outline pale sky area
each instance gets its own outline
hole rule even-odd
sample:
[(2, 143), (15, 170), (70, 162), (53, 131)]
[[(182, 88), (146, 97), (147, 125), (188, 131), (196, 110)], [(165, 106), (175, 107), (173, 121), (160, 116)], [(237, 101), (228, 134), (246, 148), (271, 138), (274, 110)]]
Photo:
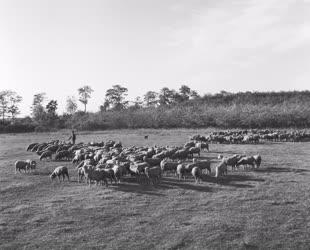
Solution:
[(77, 89), (86, 84), (91, 85), (94, 90), (88, 109), (95, 112), (103, 101), (106, 90), (116, 83), (129, 88), (128, 99), (145, 94), (149, 90), (159, 91), (164, 86), (177, 89), (184, 83), (201, 94), (214, 93), (224, 90), (233, 92), (252, 91), (310, 90), (310, 0), (186, 0), (28, 0), (0, 0), (0, 90), (10, 89), (15, 91), (23, 97), (22, 115), (29, 114), (33, 96), (37, 92), (46, 92), (48, 98), (58, 100), (60, 114), (64, 111), (66, 96), (77, 96)]

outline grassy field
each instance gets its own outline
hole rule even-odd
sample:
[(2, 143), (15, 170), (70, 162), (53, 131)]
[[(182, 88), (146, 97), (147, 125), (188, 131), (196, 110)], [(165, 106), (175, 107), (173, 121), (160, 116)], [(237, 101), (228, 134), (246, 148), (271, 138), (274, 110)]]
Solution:
[[(180, 182), (173, 176), (164, 177), (162, 184), (156, 188), (149, 186), (139, 186), (131, 177), (126, 177), (121, 185), (111, 185), (107, 188), (93, 185), (90, 189), (85, 183), (77, 183), (77, 177), (72, 163), (58, 162), (39, 162), (36, 172), (24, 174), (14, 174), (14, 160), (32, 158), (37, 160), (38, 156), (25, 150), (26, 146), (32, 142), (41, 142), (53, 139), (67, 139), (70, 133), (59, 132), (47, 134), (34, 134), (0, 135), (0, 249), (87, 249), (92, 248), (105, 249), (310, 249), (310, 143), (271, 143), (255, 145), (211, 145), (209, 153), (204, 153), (203, 157), (211, 158), (215, 166), (217, 153), (227, 155), (238, 153), (252, 154), (260, 153), (263, 159), (261, 168), (257, 170), (228, 172), (228, 176), (217, 182), (211, 177), (205, 178), (203, 184), (195, 184), (192, 178)], [(135, 145), (182, 145), (187, 141), (189, 136), (197, 133), (204, 134), (207, 130), (119, 130), (78, 134), (78, 142), (100, 141), (110, 139), (121, 140), (124, 146)], [(57, 165), (65, 165), (70, 168), (71, 182), (59, 183), (50, 181), (48, 176)], [(142, 139), (145, 134), (149, 134), (149, 140)]]

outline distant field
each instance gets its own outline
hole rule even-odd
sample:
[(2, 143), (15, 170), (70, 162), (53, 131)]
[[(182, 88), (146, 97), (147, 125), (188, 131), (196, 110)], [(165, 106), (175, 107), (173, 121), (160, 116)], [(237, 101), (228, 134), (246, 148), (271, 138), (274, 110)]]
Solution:
[[(90, 189), (85, 183), (77, 183), (77, 178), (73, 164), (66, 162), (39, 162), (36, 173), (14, 174), (14, 160), (32, 158), (38, 160), (38, 156), (25, 150), (26, 146), (32, 142), (41, 142), (53, 139), (66, 139), (70, 136), (66, 131), (57, 133), (37, 134), (0, 135), (0, 249), (76, 249), (103, 248), (112, 249), (310, 249), (310, 143), (270, 143), (255, 145), (227, 145), (211, 144), (210, 153), (204, 153), (203, 157), (211, 158), (213, 168), (217, 161), (216, 157), (219, 152), (225, 155), (238, 153), (253, 154), (260, 153), (263, 159), (261, 168), (257, 170), (228, 172), (228, 176), (218, 182), (207, 176), (202, 184), (195, 184), (192, 178), (179, 182), (173, 175), (165, 177), (161, 185), (157, 187), (137, 185), (132, 177), (126, 177), (121, 185), (111, 185), (107, 188), (93, 185)], [(122, 141), (124, 146), (161, 145), (183, 145), (191, 135), (199, 133), (204, 135), (208, 130), (148, 130), (119, 130), (99, 132), (82, 132), (78, 134), (77, 142), (100, 141), (110, 139)], [(60, 183), (51, 183), (48, 176), (57, 165), (65, 165), (70, 168), (71, 182)], [(144, 134), (150, 135), (148, 141), (143, 138)]]

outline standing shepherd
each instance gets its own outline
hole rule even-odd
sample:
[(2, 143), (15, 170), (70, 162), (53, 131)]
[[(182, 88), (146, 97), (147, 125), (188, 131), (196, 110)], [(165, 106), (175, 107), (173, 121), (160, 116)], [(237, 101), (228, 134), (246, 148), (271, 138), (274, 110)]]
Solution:
[(75, 130), (72, 130), (72, 134), (69, 138), (68, 140), (72, 140), (72, 144), (74, 145), (76, 140), (76, 135), (74, 131)]

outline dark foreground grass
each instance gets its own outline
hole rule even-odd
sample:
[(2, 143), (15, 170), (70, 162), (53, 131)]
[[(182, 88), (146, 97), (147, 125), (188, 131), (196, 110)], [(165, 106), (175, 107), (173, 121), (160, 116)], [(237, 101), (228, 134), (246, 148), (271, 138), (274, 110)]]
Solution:
[[(217, 152), (225, 154), (242, 153), (250, 154), (259, 153), (263, 156), (262, 166), (259, 170), (229, 172), (228, 176), (218, 181), (211, 177), (205, 177), (202, 184), (196, 185), (192, 178), (180, 182), (172, 175), (166, 176), (158, 187), (144, 186), (137, 185), (132, 177), (126, 177), (121, 185), (111, 185), (107, 188), (95, 185), (89, 188), (85, 183), (78, 183), (73, 165), (65, 162), (39, 162), (36, 173), (14, 174), (14, 163), (15, 159), (38, 158), (35, 154), (25, 152), (25, 146), (31, 142), (60, 138), (67, 138), (68, 134), (60, 133), (44, 134), (0, 135), (0, 249), (7, 249), (87, 249), (92, 248), (105, 249), (310, 249), (310, 157), (310, 143), (291, 143), (256, 145), (211, 145), (211, 153), (204, 153), (202, 157), (210, 157), (215, 165)], [(206, 131), (188, 130), (122, 130), (80, 134), (77, 140), (90, 141), (97, 141), (109, 139), (121, 140), (125, 145), (181, 145), (187, 140), (189, 135)], [(63, 183), (49, 181), (48, 175), (58, 164), (70, 167), (71, 181)], [(144, 141), (143, 134), (148, 134), (150, 139)]]

